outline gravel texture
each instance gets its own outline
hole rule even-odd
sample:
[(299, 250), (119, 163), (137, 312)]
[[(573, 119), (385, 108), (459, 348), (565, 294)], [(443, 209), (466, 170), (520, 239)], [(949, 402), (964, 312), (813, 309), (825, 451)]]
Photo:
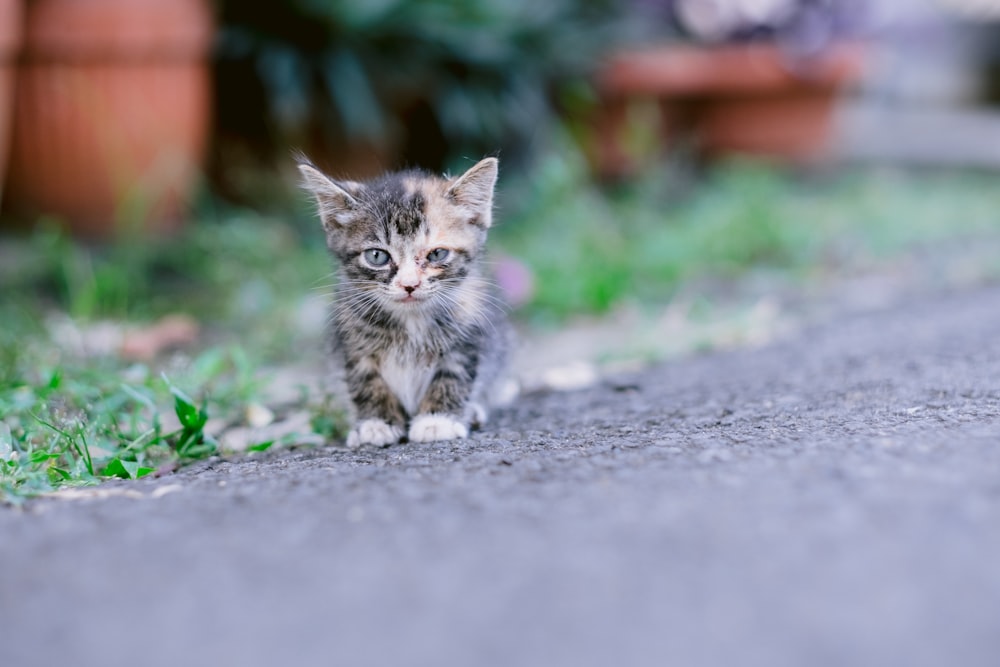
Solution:
[(586, 391), (529, 394), (468, 441), (351, 452), (335, 447), (211, 461), (160, 479), (107, 484), (79, 499), (45, 499), (0, 512), (0, 664), (10, 667), (53, 665), (574, 665), (996, 665), (1000, 655), (1000, 286), (909, 299), (885, 310), (842, 317), (767, 347), (704, 355), (605, 380)]

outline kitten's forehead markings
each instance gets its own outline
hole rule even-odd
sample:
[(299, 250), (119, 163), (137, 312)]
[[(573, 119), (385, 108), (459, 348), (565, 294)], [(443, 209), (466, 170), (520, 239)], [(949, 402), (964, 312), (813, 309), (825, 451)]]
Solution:
[(421, 194), (417, 193), (400, 198), (400, 205), (392, 210), (392, 215), (394, 219), (394, 226), (397, 233), (405, 237), (412, 237), (426, 226), (425, 202)]

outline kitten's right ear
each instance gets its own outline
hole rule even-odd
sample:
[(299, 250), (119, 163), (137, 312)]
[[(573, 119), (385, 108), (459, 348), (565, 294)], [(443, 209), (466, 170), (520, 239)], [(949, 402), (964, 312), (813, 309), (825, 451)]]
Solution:
[(359, 204), (355, 196), (349, 190), (357, 191), (361, 184), (351, 182), (339, 183), (331, 179), (322, 173), (309, 162), (300, 159), (298, 166), (303, 178), (302, 184), (303, 188), (312, 193), (316, 199), (318, 213), (325, 229), (329, 232), (350, 224), (355, 220), (359, 212)]
[(488, 157), (479, 162), (451, 183), (446, 194), (449, 199), (470, 213), (474, 222), (484, 228), (491, 227), (493, 195), (498, 173), (498, 160), (494, 157)]

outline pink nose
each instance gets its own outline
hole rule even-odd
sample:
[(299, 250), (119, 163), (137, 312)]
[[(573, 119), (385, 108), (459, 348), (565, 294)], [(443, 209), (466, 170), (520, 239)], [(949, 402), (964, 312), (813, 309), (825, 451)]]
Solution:
[(401, 266), (396, 278), (396, 284), (405, 290), (408, 294), (412, 294), (421, 284), (421, 278), (420, 273), (417, 267), (409, 263), (405, 263)]

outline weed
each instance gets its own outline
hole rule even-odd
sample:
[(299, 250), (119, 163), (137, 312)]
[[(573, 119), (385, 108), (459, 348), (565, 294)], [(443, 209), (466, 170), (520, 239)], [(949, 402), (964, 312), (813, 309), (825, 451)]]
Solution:
[(225, 422), (238, 422), (240, 410), (256, 395), (251, 388), (256, 385), (241, 377), (249, 363), (243, 354), (211, 347), (186, 365), (185, 380), (192, 383), (201, 399), (196, 399), (164, 375), (156, 376), (143, 365), (126, 366), (108, 361), (60, 359), (52, 370), (43, 370), (45, 346), (28, 345), (23, 348), (35, 358), (25, 364), (26, 374), (6, 376), (0, 388), (0, 498), (13, 502), (67, 485), (96, 483), (103, 477), (138, 479), (165, 465), (181, 465), (218, 453), (219, 444), (207, 429), (211, 415), (223, 416)]

